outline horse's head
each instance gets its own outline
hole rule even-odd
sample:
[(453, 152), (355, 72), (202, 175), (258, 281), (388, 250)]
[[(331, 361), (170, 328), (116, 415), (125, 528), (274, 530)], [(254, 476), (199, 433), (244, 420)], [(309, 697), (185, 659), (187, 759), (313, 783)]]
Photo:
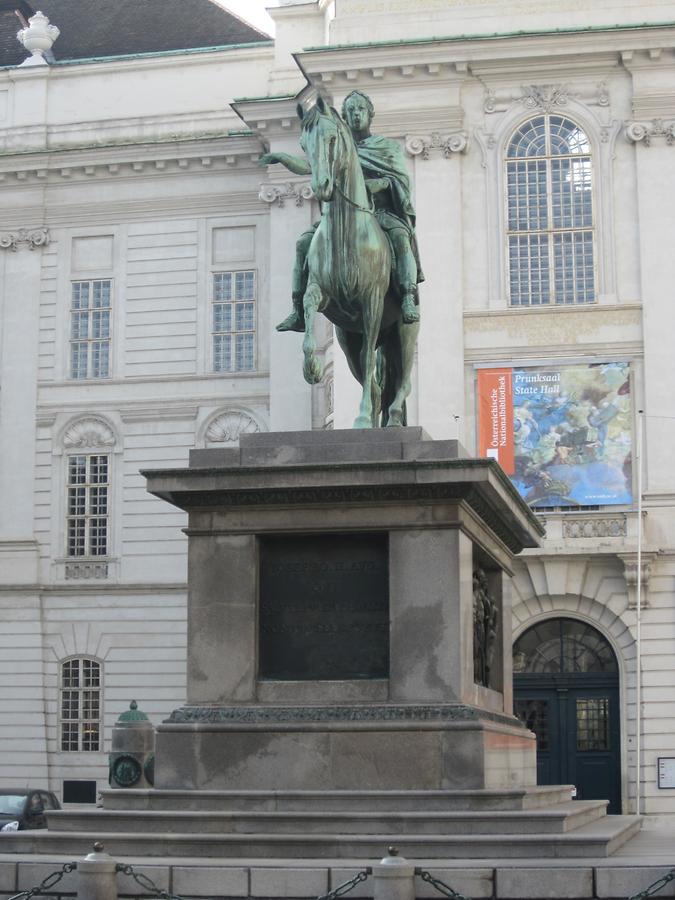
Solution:
[(336, 114), (319, 95), (316, 105), (307, 112), (298, 104), (298, 114), (302, 122), (302, 131), (300, 143), (309, 161), (312, 175), (312, 188), (315, 195), (320, 201), (328, 201), (332, 199), (341, 156), (340, 149), (340, 135), (342, 124)]

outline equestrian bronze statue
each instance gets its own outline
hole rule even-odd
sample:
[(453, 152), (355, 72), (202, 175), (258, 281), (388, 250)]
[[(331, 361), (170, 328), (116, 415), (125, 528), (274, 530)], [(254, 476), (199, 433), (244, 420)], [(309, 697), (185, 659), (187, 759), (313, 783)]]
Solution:
[(277, 329), (303, 331), (304, 377), (311, 384), (318, 383), (322, 376), (313, 330), (315, 314), (321, 311), (335, 326), (336, 336), (346, 356), (351, 371), (362, 387), (362, 397), (354, 428), (406, 425), (406, 401), (411, 389), (411, 373), (419, 326), (417, 283), (423, 280), (415, 234), (415, 218), (410, 198), (410, 185), (402, 150), (395, 141), (369, 134), (373, 110), (371, 100), (359, 92), (353, 92), (343, 103), (343, 118), (320, 97), (310, 111), (297, 107), (302, 123), (301, 145), (307, 160), (281, 153), (265, 154), (260, 164), (280, 163), (296, 174), (311, 174), (313, 192), (322, 205), (322, 219), (298, 241), (293, 290), (294, 310)]

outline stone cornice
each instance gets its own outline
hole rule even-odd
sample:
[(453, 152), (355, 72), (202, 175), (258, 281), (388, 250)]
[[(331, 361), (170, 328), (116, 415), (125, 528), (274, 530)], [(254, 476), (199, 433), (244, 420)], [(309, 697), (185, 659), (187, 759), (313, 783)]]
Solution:
[(551, 65), (566, 66), (619, 64), (629, 53), (659, 54), (663, 58), (671, 58), (675, 44), (675, 27), (655, 26), (621, 30), (616, 29), (467, 37), (320, 48), (306, 50), (294, 56), (310, 81), (316, 84), (329, 84), (336, 87), (359, 84), (364, 87), (371, 81), (426, 81), (440, 78), (455, 79), (482, 72), (486, 67), (505, 72), (511, 68), (522, 73), (523, 62), (550, 69)]
[(27, 248), (31, 251), (49, 244), (50, 238), (49, 230), (45, 227), (37, 228), (21, 228), (16, 231), (10, 231), (0, 232), (0, 249), (16, 251), (22, 248)]
[[(150, 216), (178, 216), (182, 218), (202, 215), (217, 216), (223, 214), (225, 195), (227, 199), (227, 214), (255, 215), (262, 213), (258, 198), (259, 180), (249, 190), (231, 193), (222, 188), (210, 194), (186, 194), (181, 197), (165, 196), (161, 194), (153, 198), (138, 200), (131, 199), (104, 201), (91, 194), (82, 203), (54, 204), (48, 202), (46, 206), (30, 207), (36, 215), (29, 218), (42, 217), (51, 229), (58, 226), (107, 225), (112, 221), (131, 221), (143, 220)], [(18, 223), (28, 218), (26, 209), (8, 206), (2, 209), (4, 221), (18, 229)]]
[(255, 131), (262, 138), (278, 136), (299, 135), (300, 131), (300, 123), (297, 112), (297, 107), (300, 102), (307, 107), (313, 105), (316, 99), (317, 93), (313, 87), (307, 87), (296, 95), (284, 95), (276, 97), (248, 98), (237, 99), (231, 105), (234, 111), (248, 127)]
[(146, 143), (114, 144), (102, 147), (85, 147), (56, 150), (0, 154), (0, 183), (24, 183), (28, 181), (63, 180), (79, 180), (95, 178), (148, 176), (154, 174), (169, 174), (183, 171), (208, 170), (216, 167), (226, 169), (233, 167), (254, 169), (261, 151), (259, 141), (255, 135), (224, 135), (204, 139)]
[(0, 71), (0, 83), (5, 79), (12, 82), (29, 78), (48, 77), (54, 79), (88, 76), (100, 76), (104, 66), (106, 75), (113, 77), (115, 72), (135, 70), (145, 71), (158, 68), (175, 67), (183, 70), (186, 66), (222, 65), (228, 61), (237, 62), (244, 60), (271, 60), (274, 55), (274, 41), (270, 40), (253, 43), (209, 48), (202, 48), (113, 57), (94, 57), (82, 60), (60, 60), (46, 69), (42, 68), (36, 72), (34, 68), (14, 66)]

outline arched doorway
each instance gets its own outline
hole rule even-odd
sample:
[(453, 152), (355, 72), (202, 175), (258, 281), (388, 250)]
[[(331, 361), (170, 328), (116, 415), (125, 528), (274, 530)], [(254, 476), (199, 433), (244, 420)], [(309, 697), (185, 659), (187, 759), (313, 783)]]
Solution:
[(618, 667), (616, 657), (609, 643), (596, 628), (573, 618), (558, 618), (542, 621), (526, 630), (515, 642), (513, 650), (514, 684), (514, 712), (537, 736), (538, 784), (574, 784), (578, 799), (609, 799), (609, 813), (621, 813), (619, 690)]

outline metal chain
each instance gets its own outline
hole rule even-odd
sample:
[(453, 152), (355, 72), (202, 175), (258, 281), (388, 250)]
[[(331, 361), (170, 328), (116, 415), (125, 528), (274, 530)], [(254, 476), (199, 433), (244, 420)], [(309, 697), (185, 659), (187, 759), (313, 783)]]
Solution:
[(440, 880), (435, 878), (427, 871), (419, 868), (415, 868), (415, 874), (419, 876), (422, 880), (430, 884), (441, 893), (448, 897), (455, 898), (455, 900), (468, 900), (468, 899)]
[(21, 892), (9, 898), (9, 900), (29, 900), (36, 895), (44, 894), (44, 891), (52, 887), (60, 881), (65, 875), (73, 871), (77, 868), (77, 862), (71, 862), (63, 865), (62, 869), (57, 870), (49, 875), (37, 886), (29, 890)]
[(144, 874), (135, 872), (132, 865), (116, 864), (116, 873), (122, 873), (132, 878), (141, 886), (146, 890), (163, 900), (184, 900), (180, 897), (169, 893), (157, 887), (151, 879)]
[(642, 900), (656, 893), (660, 890), (667, 884), (675, 878), (675, 869), (672, 869), (667, 873), (656, 881), (652, 883), (649, 887), (638, 893), (630, 897), (629, 900)]
[(373, 870), (370, 867), (359, 872), (351, 879), (340, 885), (328, 893), (317, 898), (317, 900), (333, 900), (349, 892), (358, 884), (366, 880)]

